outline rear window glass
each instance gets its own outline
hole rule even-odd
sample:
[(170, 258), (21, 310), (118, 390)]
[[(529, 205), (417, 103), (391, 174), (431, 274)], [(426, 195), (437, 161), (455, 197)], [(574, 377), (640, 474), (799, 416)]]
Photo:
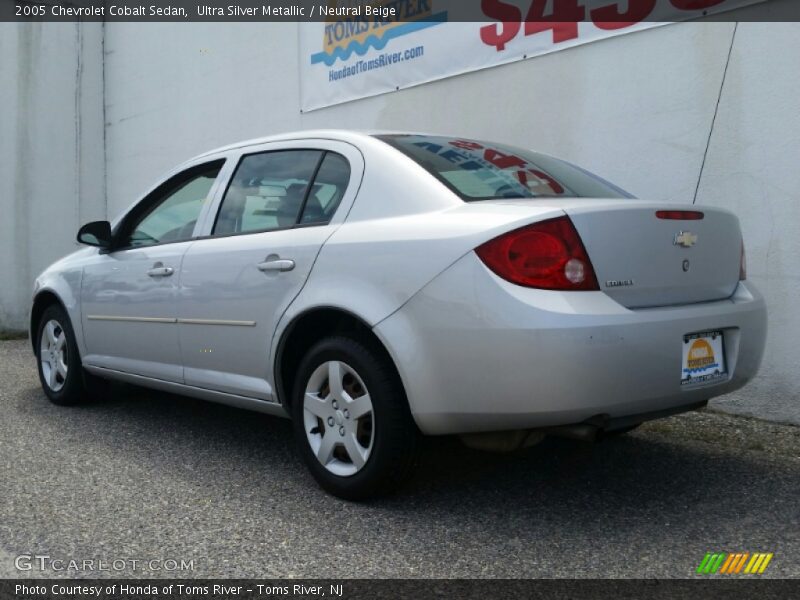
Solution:
[(379, 135), (378, 138), (404, 153), (427, 170), (465, 201), (474, 201), (501, 198), (575, 197), (602, 198), (632, 198), (627, 192), (579, 167), (553, 157), (509, 146), (450, 137), (411, 135)]

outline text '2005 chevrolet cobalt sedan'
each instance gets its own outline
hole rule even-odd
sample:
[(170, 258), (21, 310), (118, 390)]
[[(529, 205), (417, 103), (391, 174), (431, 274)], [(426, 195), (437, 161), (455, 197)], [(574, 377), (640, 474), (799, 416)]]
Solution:
[(317, 481), (327, 490), (345, 498), (362, 498), (390, 490), (411, 470), (419, 435), (459, 434), (472, 446), (498, 449), (526, 445), (548, 432), (589, 438), (628, 431), (643, 421), (701, 407), (711, 398), (739, 388), (757, 373), (766, 339), (766, 308), (762, 297), (746, 279), (742, 235), (737, 217), (722, 209), (640, 201), (603, 179), (553, 157), (499, 144), (444, 136), (320, 131), (247, 141), (199, 156), (171, 172), (116, 221), (88, 223), (77, 236), (87, 247), (50, 266), (36, 279), (30, 328), (44, 392), (55, 404), (73, 404), (92, 391), (101, 379), (115, 379), (292, 418), (300, 452)]

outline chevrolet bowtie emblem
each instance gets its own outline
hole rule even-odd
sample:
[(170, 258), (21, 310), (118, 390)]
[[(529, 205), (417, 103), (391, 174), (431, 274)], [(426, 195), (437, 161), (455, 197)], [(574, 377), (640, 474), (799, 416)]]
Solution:
[(697, 242), (698, 236), (689, 232), (682, 231), (675, 235), (673, 243), (674, 245), (679, 246), (686, 248), (690, 248)]

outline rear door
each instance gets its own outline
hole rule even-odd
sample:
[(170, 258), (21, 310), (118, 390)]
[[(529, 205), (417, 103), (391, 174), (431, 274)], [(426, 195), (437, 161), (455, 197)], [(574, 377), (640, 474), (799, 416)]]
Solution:
[(183, 377), (177, 327), (177, 297), (183, 256), (191, 244), (198, 221), (206, 208), (223, 161), (216, 161), (195, 166), (170, 178), (146, 197), (120, 222), (115, 232), (115, 246), (112, 252), (100, 252), (84, 269), (81, 290), (82, 324), (87, 351), (83, 361), (87, 364), (172, 382), (183, 382)]
[(271, 144), (243, 154), (215, 209), (215, 218), (208, 225), (208, 234), (194, 243), (184, 257), (178, 313), (178, 328), (186, 384), (263, 400), (272, 400), (271, 370), (268, 359), (274, 331), (280, 317), (301, 290), (324, 243), (343, 220), (354, 197), (363, 167), (360, 153), (349, 145), (330, 141)]

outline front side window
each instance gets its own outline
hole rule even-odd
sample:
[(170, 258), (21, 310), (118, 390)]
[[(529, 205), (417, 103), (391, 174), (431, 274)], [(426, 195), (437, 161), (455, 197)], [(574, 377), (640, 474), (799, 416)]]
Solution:
[(432, 174), (466, 202), (502, 198), (575, 197), (602, 198), (631, 198), (629, 194), (603, 179), (569, 163), (549, 156), (517, 148), (492, 143), (437, 136), (405, 135), (378, 135), (377, 137), (408, 156)]
[(219, 235), (275, 230), (294, 226), (300, 213), (307, 189), (322, 155), (322, 151), (308, 150), (291, 150), (270, 152), (245, 156), (241, 161), (231, 181), (220, 208), (213, 233)]
[(134, 215), (121, 235), (121, 246), (134, 248), (166, 243), (184, 241), (191, 239), (198, 218), (222, 165), (220, 161), (188, 171), (173, 178), (158, 189), (151, 198), (144, 201), (145, 208), (139, 216)]

